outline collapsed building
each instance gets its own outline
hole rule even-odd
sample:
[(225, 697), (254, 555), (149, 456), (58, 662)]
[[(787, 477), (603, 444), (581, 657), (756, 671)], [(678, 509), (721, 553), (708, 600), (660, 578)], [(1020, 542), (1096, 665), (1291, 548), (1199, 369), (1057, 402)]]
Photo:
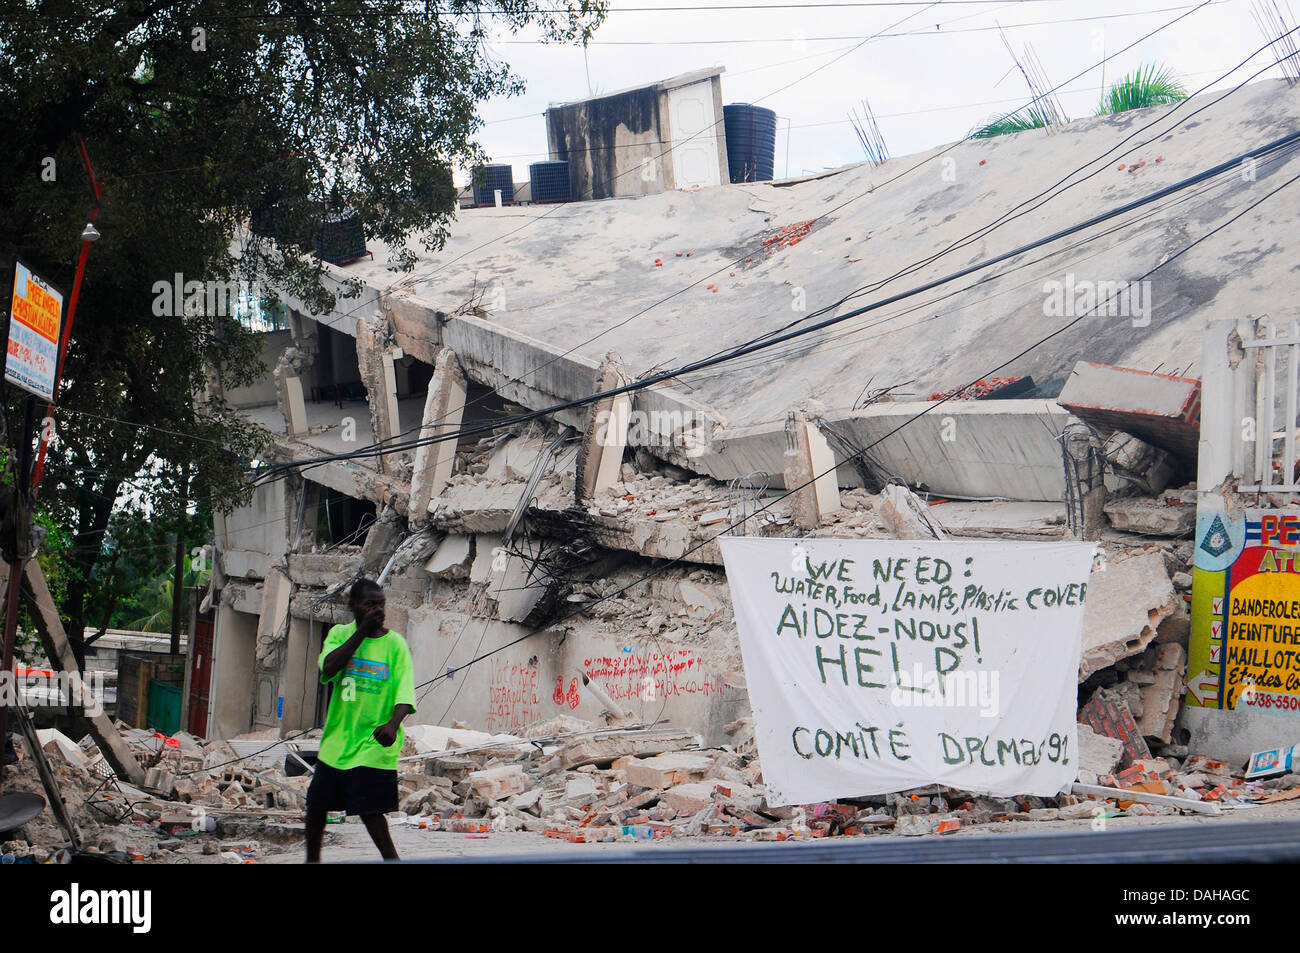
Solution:
[[(1275, 296), (1294, 269), (1295, 202), (1264, 203), (1236, 225), (1217, 230), (1300, 169), (1292, 151), (1271, 152), (1203, 183), (1025, 252), (1022, 247), (1269, 143), (1300, 124), (1300, 98), (1282, 81), (1038, 132), (965, 142), (877, 165), (859, 164), (800, 179), (668, 191), (621, 200), (463, 210), (445, 247), (404, 274), (388, 270), (389, 248), (325, 274), (338, 291), (357, 281), (361, 291), (317, 315), (287, 293), (284, 325), (264, 334), (265, 379), (220, 395), (274, 435), (265, 462), (290, 465), (258, 484), (250, 505), (218, 518), (211, 605), (216, 627), (206, 674), (207, 715), (187, 730), (210, 739), (259, 732), (286, 737), (322, 724), (326, 700), (316, 663), (328, 627), (347, 620), (346, 586), (364, 574), (385, 580), (389, 627), (406, 634), (414, 659), (418, 706), (410, 725), (469, 725), (490, 733), (516, 733), (562, 716), (594, 724), (603, 712), (676, 727), (718, 745), (750, 710), (717, 534), (906, 538), (1097, 539), (1107, 558), (1085, 612), (1080, 718), (1104, 734), (1130, 723), (1127, 758), (1184, 757), (1195, 743), (1179, 718), (1187, 678), (1198, 509), (1197, 450), (1205, 462), (1200, 380), (1230, 373), (1228, 356), (1207, 367), (1202, 334), (1210, 321), (1295, 311)], [(592, 394), (873, 303), (879, 306), (814, 335), (587, 404)], [(999, 265), (890, 304), (890, 296), (1003, 254)], [(1201, 720), (1191, 727), (1218, 741), (1232, 735)], [(1216, 408), (1214, 440), (1231, 443)]]

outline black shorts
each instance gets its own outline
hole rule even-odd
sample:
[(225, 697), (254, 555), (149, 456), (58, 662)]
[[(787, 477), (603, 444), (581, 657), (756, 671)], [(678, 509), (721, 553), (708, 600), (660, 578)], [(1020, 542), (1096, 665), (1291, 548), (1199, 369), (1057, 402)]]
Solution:
[(350, 815), (362, 816), (389, 813), (398, 810), (397, 770), (384, 770), (364, 766), (341, 770), (319, 761), (306, 795), (308, 811), (344, 811)]

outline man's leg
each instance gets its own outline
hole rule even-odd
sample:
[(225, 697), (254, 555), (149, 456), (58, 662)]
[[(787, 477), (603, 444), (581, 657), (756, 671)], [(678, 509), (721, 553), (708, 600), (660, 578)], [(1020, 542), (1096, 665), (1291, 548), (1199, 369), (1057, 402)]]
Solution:
[(362, 816), (361, 819), (374, 843), (379, 850), (384, 860), (400, 860), (392, 840), (387, 818), (384, 814), (368, 814)]
[(331, 802), (338, 800), (337, 788), (338, 772), (330, 766), (323, 763), (318, 763), (306, 793), (306, 839), (307, 863), (319, 863), (324, 831)]
[(306, 815), (306, 837), (307, 863), (319, 863), (324, 830), (326, 825), (327, 812), (323, 807), (309, 806)]

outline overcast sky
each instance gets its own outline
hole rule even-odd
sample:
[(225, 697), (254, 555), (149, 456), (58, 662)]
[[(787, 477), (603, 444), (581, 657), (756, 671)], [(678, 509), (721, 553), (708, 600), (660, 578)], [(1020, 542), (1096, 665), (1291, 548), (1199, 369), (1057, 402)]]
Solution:
[[(1191, 93), (1212, 82), (1215, 89), (1233, 85), (1266, 64), (1264, 53), (1224, 82), (1216, 79), (1265, 43), (1248, 0), (1214, 0), (1202, 8), (1177, 0), (1147, 0), (1139, 5), (1113, 0), (1000, 0), (900, 5), (785, 3), (771, 9), (755, 9), (780, 0), (708, 0), (695, 6), (680, 0), (612, 0), (610, 14), (587, 51), (590, 81), (596, 93), (633, 87), (692, 70), (721, 66), (723, 103), (752, 102), (777, 112), (776, 175), (786, 175), (786, 119), (790, 119), (788, 174), (795, 175), (864, 159), (847, 113), (868, 98), (891, 156), (903, 156), (961, 138), (986, 119), (1025, 104), (1029, 93), (995, 26), (1000, 24), (1018, 55), (1030, 43), (1053, 85), (1066, 83), (1058, 95), (1068, 117), (1075, 120), (1095, 113), (1103, 77), (1099, 62), (1183, 14), (1189, 14), (1104, 64), (1107, 84), (1152, 60), (1171, 68)], [(543, 112), (549, 104), (587, 97), (588, 82), (581, 48), (540, 44), (502, 31), (491, 48), (528, 82), (525, 95), (486, 102), (480, 112), (486, 122), (478, 137), (495, 162), (512, 163), (516, 182), (528, 179), (528, 164), (548, 157)], [(1281, 76), (1275, 67), (1259, 79)]]

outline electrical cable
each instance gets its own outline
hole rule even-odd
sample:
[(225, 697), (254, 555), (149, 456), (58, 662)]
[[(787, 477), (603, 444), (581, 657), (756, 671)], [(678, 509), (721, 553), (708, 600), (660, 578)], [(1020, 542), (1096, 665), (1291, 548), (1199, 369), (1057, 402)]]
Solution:
[[(1300, 140), (1300, 130), (1249, 151), (1182, 180), (1013, 249), (979, 261), (949, 274), (817, 323), (770, 337), (667, 371), (649, 375), (639, 380), (588, 396), (517, 415), (515, 419), (519, 421), (543, 417), (649, 387), (678, 376), (719, 364), (784, 343), (844, 322), (953, 281), (1141, 208), (1209, 179), (1227, 170), (1238, 168), (1248, 158), (1260, 158)], [(496, 428), (479, 426), (409, 442), (388, 448), (388, 452), (409, 449)], [(288, 469), (321, 463), (373, 455), (375, 451), (357, 451), (349, 453), (329, 455), (282, 465)]]
[[(661, 574), (668, 568), (684, 561), (686, 557), (734, 530), (743, 523), (835, 471), (841, 464), (837, 464), (792, 488), (715, 534), (689, 548), (679, 556), (667, 559), (639, 579), (568, 614), (542, 628), (530, 632), (470, 661), (465, 668), (573, 617), (599, 603), (620, 594)], [(1240, 211), (1145, 272), (1138, 280), (1144, 280), (1246, 215), (1300, 179), (1297, 174), (1248, 205)], [(966, 388), (991, 376), (1090, 316), (1101, 307), (1108, 304), (1112, 296), (1084, 312), (968, 383)], [(930, 404), (860, 450), (859, 454), (865, 453), (912, 423), (953, 399), (962, 388), (958, 388), (951, 394)], [(429, 681), (434, 681), (443, 676), (436, 676)], [(790, 537), (796, 541), (801, 537)]]
[[(699, 285), (707, 279), (718, 275), (744, 260), (747, 255), (742, 255), (673, 293), (656, 301), (620, 322), (607, 328), (540, 364), (518, 378), (513, 379), (510, 383), (519, 383), (559, 360), (640, 316)], [(400, 284), (408, 286), (419, 280), (423, 280), (436, 274), (454, 262), (547, 217), (570, 203), (560, 203), (549, 211), (504, 234), (479, 245), (445, 263), (436, 263), (434, 269), (421, 276), (416, 274), (405, 276), (389, 286), (389, 293)], [(1170, 20), (1117, 51), (1102, 58), (1098, 63), (1091, 66), (1047, 91), (1047, 95), (1058, 90), (1144, 41), (1217, 0), (1204, 0), (1200, 4)], [(812, 221), (818, 221), (876, 190), (892, 183), (943, 156), (965, 142), (964, 138), (902, 171), (877, 186), (873, 186), (866, 191), (824, 212)], [(492, 395), (499, 392), (499, 385), (471, 401), (467, 401), (460, 407), (461, 412)], [(814, 74), (810, 73), (767, 96), (773, 95)], [(360, 305), (340, 316), (346, 318), (365, 305)], [(1006, 115), (1013, 115), (1018, 109)], [(408, 433), (420, 428), (412, 428)]]

